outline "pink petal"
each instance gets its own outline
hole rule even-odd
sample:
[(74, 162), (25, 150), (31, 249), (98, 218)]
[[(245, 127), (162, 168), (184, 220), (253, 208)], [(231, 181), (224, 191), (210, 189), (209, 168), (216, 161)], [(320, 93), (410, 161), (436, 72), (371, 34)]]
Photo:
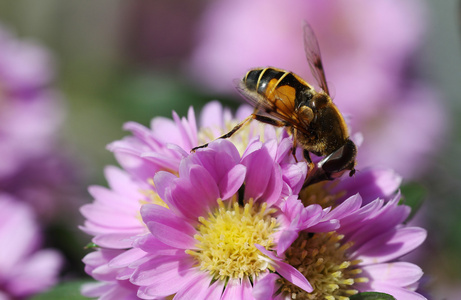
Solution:
[(187, 117), (187, 122), (188, 120), (186, 127), (188, 130), (192, 146), (196, 146), (198, 140), (197, 135), (197, 124), (196, 122), (194, 110), (192, 106), (190, 106), (188, 110)]
[[(131, 284), (124, 284), (122, 285), (120, 281), (118, 281), (109, 292), (107, 292), (101, 296), (98, 300), (111, 300), (115, 299), (120, 300), (139, 300), (136, 293), (137, 291), (137, 287)], [(127, 286), (129, 285), (130, 287)]]
[(358, 192), (357, 194), (353, 195), (345, 200), (345, 201), (336, 207), (330, 212), (327, 214), (328, 218), (328, 219), (332, 219), (337, 218), (341, 219), (345, 216), (349, 215), (361, 208), (362, 203), (362, 199), (361, 196)]
[(192, 155), (185, 161), (189, 163), (185, 165), (186, 171), (190, 169), (194, 165), (200, 165), (206, 169), (213, 178), (215, 182), (220, 182), (225, 175), (240, 161), (240, 157), (238, 151), (232, 143), (223, 139), (212, 142), (207, 148), (197, 150), (196, 155)]
[(380, 210), (381, 210), (384, 204), (384, 200), (378, 199), (363, 206), (353, 214), (342, 218), (340, 221), (341, 227), (339, 230), (341, 234), (351, 234), (364, 226), (364, 222), (365, 223), (371, 218)]
[(177, 170), (177, 169), (179, 165), (179, 159), (176, 157), (169, 157), (164, 154), (165, 153), (161, 153), (150, 151), (146, 151), (141, 154), (140, 157), (156, 165), (158, 169), (171, 170)]
[(260, 197), (267, 203), (268, 207), (273, 205), (281, 198), (281, 194), (283, 186), (282, 176), (281, 173), (280, 166), (274, 164), (269, 176), (269, 181), (263, 195)]
[[(267, 151), (270, 157), (274, 160), (276, 159), (278, 147), (278, 143), (276, 139), (268, 139), (265, 135), (265, 142), (263, 146)], [(272, 129), (269, 129), (269, 131), (272, 131)]]
[[(126, 122), (123, 126), (123, 130), (130, 131), (135, 138), (136, 138), (143, 143), (147, 144), (150, 148), (157, 148), (161, 146), (161, 144), (156, 138), (155, 140), (151, 130), (143, 125), (140, 124), (135, 122)], [(172, 121), (168, 119), (164, 118), (164, 120), (168, 120), (171, 124), (173, 122)]]
[[(178, 249), (165, 244), (160, 241), (155, 237), (151, 234), (149, 233), (136, 239), (133, 245), (135, 247), (140, 249), (145, 252), (155, 252), (156, 255), (173, 255), (177, 253)], [(182, 251), (184, 250), (180, 250), (178, 251)]]
[(246, 148), (244, 153), (242, 155), (242, 160), (244, 160), (252, 154), (257, 151), (261, 149), (263, 145), (263, 143), (259, 140), (259, 136), (257, 136), (250, 140), (250, 141), (248, 144), (247, 148)]
[(130, 230), (139, 232), (143, 232), (143, 225), (138, 218), (139, 208), (139, 203), (135, 209), (130, 207), (123, 210), (118, 206), (115, 198), (112, 206), (106, 206), (96, 202), (95, 203), (82, 206), (80, 210), (82, 214), (87, 220), (85, 223), (86, 227), (95, 227), (92, 229), (102, 232), (112, 232), (122, 230)]
[(57, 283), (58, 279), (57, 277), (63, 262), (63, 257), (57, 251), (51, 250), (42, 250), (35, 253), (26, 259), (25, 259), (18, 265), (16, 269), (8, 274), (9, 279), (6, 284), (9, 291), (15, 291), (14, 295), (18, 296), (25, 295), (29, 295), (46, 289)]
[(173, 119), (177, 125), (181, 138), (181, 139), (184, 143), (185, 150), (190, 150), (193, 146), (197, 144), (197, 140), (192, 140), (192, 138), (189, 131), (186, 126), (180, 126), (183, 125), (180, 118), (177, 113), (174, 110), (172, 114)]
[(301, 288), (307, 292), (312, 292), (313, 288), (304, 275), (292, 266), (288, 264), (283, 262), (280, 258), (276, 257), (271, 251), (269, 251), (262, 246), (255, 243), (255, 247), (272, 260), (276, 270), (278, 274), (287, 280)]
[(222, 117), (223, 115), (223, 108), (220, 102), (216, 101), (213, 101), (208, 103), (202, 108), (200, 117), (200, 121), (201, 127), (208, 128), (220, 127), (224, 126)]
[(232, 279), (228, 281), (228, 282), (221, 299), (224, 300), (234, 300), (247, 299), (251, 299), (253, 298), (251, 293), (252, 289), (251, 285), (248, 279), (242, 279), (241, 281), (238, 279)]
[[(288, 138), (284, 138), (279, 144), (278, 146), (277, 153), (275, 160), (279, 163), (288, 155), (291, 155), (291, 150), (293, 145), (293, 141), (292, 140)], [(302, 164), (306, 166), (305, 162), (304, 164), (303, 162)]]
[(364, 272), (371, 280), (367, 283), (358, 283), (357, 288), (361, 291), (374, 291), (387, 293), (394, 296), (397, 299), (421, 300), (426, 298), (419, 294), (413, 291), (415, 285), (422, 276), (423, 274), (422, 270), (417, 266), (413, 264), (404, 262), (398, 262), (394, 263), (370, 265), (362, 267)]
[(176, 293), (184, 286), (188, 284), (190, 280), (194, 280), (197, 270), (193, 267), (194, 261), (187, 261), (188, 257), (176, 257), (160, 256), (141, 265), (139, 267), (133, 274), (130, 280), (133, 283), (141, 286), (138, 291), (138, 296), (144, 299), (153, 299), (153, 297), (165, 297)]
[(365, 205), (366, 204), (378, 198), (388, 199), (390, 197), (396, 192), (402, 182), (402, 178), (391, 169), (379, 168), (374, 168), (370, 169), (366, 169), (356, 173), (354, 177), (345, 177), (334, 187), (333, 191), (347, 191), (347, 194), (341, 199), (346, 199), (354, 194), (359, 193), (363, 199)]
[(221, 180), (218, 184), (222, 199), (225, 200), (236, 194), (238, 190), (242, 185), (245, 179), (246, 171), (246, 167), (242, 165), (238, 164), (231, 169)]
[(169, 142), (173, 142), (177, 144), (181, 144), (183, 147), (182, 139), (177, 123), (173, 121), (169, 118), (163, 117), (156, 117), (152, 119), (150, 124), (151, 130), (151, 134), (153, 134), (157, 140), (162, 141), (164, 144), (167, 140)]
[(277, 274), (273, 273), (270, 273), (264, 276), (256, 282), (252, 293), (254, 298), (258, 300), (262, 300), (271, 299), (273, 296), (276, 289), (276, 281), (280, 278)]
[(375, 264), (362, 267), (362, 268), (370, 277), (371, 281), (375, 282), (373, 281), (384, 283), (391, 285), (403, 287), (409, 286), (413, 284), (419, 280), (423, 275), (421, 268), (411, 263), (403, 262), (394, 262), (396, 263), (391, 263)]
[(124, 249), (132, 247), (134, 239), (139, 233), (140, 235), (139, 229), (135, 231), (124, 231), (119, 233), (105, 234), (100, 234), (93, 238), (92, 240), (96, 245), (109, 248), (116, 249)]
[(109, 262), (109, 267), (116, 268), (122, 268), (127, 267), (132, 263), (137, 260), (140, 259), (146, 255), (146, 252), (140, 249), (134, 248), (126, 250), (119, 255), (117, 256)]
[[(190, 169), (190, 180), (196, 194), (200, 196), (200, 205), (204, 208), (203, 211), (207, 211), (208, 207), (212, 207), (216, 205), (216, 201), (220, 196), (220, 192), (216, 183), (209, 173), (204, 167), (200, 166), (195, 166)], [(200, 213), (197, 217), (201, 215)]]
[(418, 247), (425, 240), (427, 233), (424, 229), (416, 227), (405, 227), (389, 231), (383, 234), (377, 236), (365, 243), (363, 246), (356, 250), (352, 256), (362, 259), (361, 265), (385, 262), (393, 260), (406, 254)]
[(41, 239), (41, 236), (38, 231), (38, 228), (34, 221), (33, 213), (28, 206), (5, 195), (1, 195), (0, 202), (1, 206), (0, 213), (2, 217), (0, 220), (0, 240), (3, 246), (2, 246), (0, 258), (0, 265), (2, 268), (2, 272), (10, 272), (10, 269), (14, 269), (14, 266), (36, 249)]
[(244, 158), (242, 162), (247, 168), (247, 170), (252, 170), (246, 173), (247, 178), (246, 179), (245, 194), (244, 198), (248, 199), (252, 198), (256, 200), (262, 196), (267, 186), (271, 176), (270, 175), (273, 169), (273, 164), (271, 163), (271, 159), (266, 149), (262, 148), (260, 151), (256, 151), (252, 153), (248, 156)]
[(128, 142), (122, 141), (117, 141), (110, 144), (107, 148), (114, 153), (115, 157), (121, 166), (131, 174), (132, 174), (142, 182), (147, 182), (147, 178), (152, 178), (158, 170), (158, 166), (144, 159), (140, 158), (140, 154), (139, 150), (135, 150), (131, 148), (132, 141)]
[(376, 211), (365, 219), (361, 227), (357, 229), (354, 233), (349, 234), (348, 239), (354, 241), (354, 244), (351, 249), (353, 252), (374, 237), (392, 229), (402, 223), (407, 217), (410, 212), (410, 207), (403, 205), (397, 205), (400, 196), (398, 193), (394, 198), (387, 203), (382, 209)]
[(141, 214), (144, 221), (152, 234), (163, 243), (175, 248), (184, 249), (194, 249), (196, 241), (193, 236), (196, 232), (194, 228), (188, 222), (172, 213), (170, 210), (160, 206), (151, 204), (146, 204), (141, 209)]
[(297, 238), (299, 235), (299, 231), (297, 230), (283, 230), (278, 241), (277, 248), (277, 255), (282, 255), (291, 245)]
[(398, 287), (393, 286), (389, 286), (385, 284), (381, 284), (377, 283), (372, 285), (373, 287), (373, 291), (381, 292), (386, 293), (392, 295), (395, 299), (400, 300), (400, 299), (409, 300), (427, 300), (427, 298), (416, 292), (406, 289)]
[(222, 298), (222, 294), (224, 290), (225, 286), (225, 281), (219, 280), (217, 280), (209, 287), (207, 295), (203, 298), (205, 299), (214, 300), (219, 300)]
[(289, 194), (298, 194), (300, 191), (304, 182), (307, 172), (307, 165), (304, 161), (296, 164), (287, 164), (281, 165), (283, 177), (283, 181), (294, 189)]
[(112, 166), (108, 166), (104, 168), (104, 174), (110, 188), (120, 194), (128, 197), (139, 194), (139, 182), (136, 182), (130, 178), (130, 176), (124, 171), (116, 167)]
[[(148, 285), (161, 284), (167, 280), (167, 279), (176, 281), (180, 279), (183, 275), (195, 270), (193, 267), (194, 262), (189, 255), (184, 253), (176, 256), (156, 256), (138, 266), (136, 270), (133, 274), (130, 280), (134, 284), (142, 286)], [(194, 274), (197, 272), (193, 272), (190, 274)]]
[(168, 172), (162, 171), (159, 172), (154, 175), (154, 183), (157, 190), (157, 192), (161, 199), (165, 201), (167, 200), (166, 194), (166, 190), (170, 187), (170, 183), (178, 178), (174, 175)]
[(217, 204), (216, 200), (220, 197), (218, 188), (216, 183), (204, 168), (198, 165), (194, 165), (191, 169), (191, 179), (181, 178), (175, 181), (171, 189), (171, 194), (166, 197), (170, 199), (171, 206), (170, 209), (174, 208), (182, 215), (187, 218), (192, 222), (197, 222), (198, 217), (201, 216), (206, 215), (210, 208), (216, 206)]
[[(91, 282), (92, 283), (87, 283), (83, 284), (80, 291), (83, 296), (95, 298), (106, 292), (112, 288), (111, 286), (112, 285), (105, 282), (99, 282), (95, 283)], [(2, 299), (1, 296), (0, 299)]]
[(286, 263), (280, 261), (275, 265), (277, 265), (276, 270), (282, 277), (289, 281), (293, 284), (299, 287), (309, 293), (313, 291), (313, 288), (305, 276), (292, 266)]
[(240, 161), (240, 154), (239, 152), (233, 143), (226, 139), (219, 139), (215, 141), (211, 143), (210, 142), (209, 148), (221, 153), (224, 152), (229, 155), (231, 161), (235, 164)]
[(210, 284), (212, 280), (207, 273), (196, 273), (194, 278), (190, 278), (189, 282), (181, 288), (175, 296), (176, 299), (208, 299), (207, 296), (210, 292)]

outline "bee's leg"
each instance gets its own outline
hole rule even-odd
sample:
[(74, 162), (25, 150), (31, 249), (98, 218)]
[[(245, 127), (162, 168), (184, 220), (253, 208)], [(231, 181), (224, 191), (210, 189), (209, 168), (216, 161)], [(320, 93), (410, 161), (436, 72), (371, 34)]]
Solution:
[(286, 124), (285, 122), (274, 119), (271, 118), (266, 116), (254, 114), (253, 117), (255, 119), (263, 123), (271, 125), (278, 127), (282, 127), (286, 126)]
[[(263, 123), (271, 125), (278, 127), (282, 127), (286, 126), (286, 123), (278, 120), (276, 120), (266, 116), (256, 114), (257, 109), (255, 109), (255, 113), (254, 113), (246, 118), (241, 122), (235, 126), (232, 130), (216, 139), (226, 139), (230, 137), (241, 128), (249, 122), (254, 119)], [(193, 152), (198, 149), (207, 147), (209, 143), (208, 143), (192, 148), (191, 152)]]
[(296, 157), (297, 140), (295, 137), (297, 136), (297, 129), (295, 128), (293, 128), (293, 142), (292, 149), (291, 153), (292, 151), (292, 156), (293, 156), (296, 162), (297, 164), (298, 162), (298, 161)]
[(313, 163), (311, 158), (310, 157), (310, 152), (308, 150), (304, 149), (303, 151), (303, 155), (305, 159), (308, 164), (312, 164)]
[(303, 155), (309, 167), (309, 172), (313, 170), (315, 166), (315, 165), (310, 157), (310, 152), (305, 149), (303, 151)]
[[(223, 135), (216, 139), (226, 139), (230, 137), (242, 127), (253, 119), (255, 119), (255, 115), (252, 114), (246, 118), (241, 122), (235, 126), (232, 130), (227, 133)], [(209, 143), (207, 143), (200, 146), (195, 147), (191, 149), (191, 152), (195, 152), (198, 149), (207, 147)]]
[[(255, 119), (263, 123), (264, 123), (278, 127), (283, 127), (287, 126), (286, 122), (281, 121), (279, 120), (273, 119), (269, 117), (260, 115), (254, 115), (254, 119)], [(295, 155), (296, 151), (297, 144), (296, 139), (293, 139), (292, 154), (296, 162), (298, 162), (298, 161)], [(292, 134), (295, 136), (296, 136), (296, 134)], [(293, 130), (296, 132), (296, 129)]]

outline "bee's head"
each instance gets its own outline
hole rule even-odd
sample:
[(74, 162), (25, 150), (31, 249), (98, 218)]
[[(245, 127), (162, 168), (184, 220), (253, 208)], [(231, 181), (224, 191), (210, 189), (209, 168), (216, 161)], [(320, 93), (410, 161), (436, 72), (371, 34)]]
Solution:
[(323, 159), (318, 163), (316, 168), (310, 176), (305, 180), (304, 187), (314, 183), (326, 180), (333, 180), (341, 176), (348, 170), (350, 171), (349, 174), (352, 177), (355, 172), (356, 158), (357, 150), (356, 145), (348, 138), (343, 146), (338, 149)]

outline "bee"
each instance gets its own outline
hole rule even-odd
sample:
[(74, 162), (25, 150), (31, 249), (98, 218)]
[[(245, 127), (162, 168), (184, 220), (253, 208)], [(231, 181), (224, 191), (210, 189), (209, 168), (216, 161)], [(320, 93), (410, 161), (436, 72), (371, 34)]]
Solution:
[[(303, 155), (309, 166), (308, 175), (303, 187), (325, 180), (334, 180), (348, 170), (351, 177), (355, 172), (357, 148), (349, 136), (347, 126), (341, 113), (331, 99), (321, 58), (319, 44), (311, 27), (305, 22), (304, 29), (304, 46), (306, 55), (311, 71), (321, 90), (317, 92), (313, 86), (292, 72), (272, 67), (251, 69), (241, 80), (236, 83), (236, 88), (254, 108), (254, 113), (238, 124), (230, 131), (218, 138), (229, 138), (244, 125), (254, 119), (264, 123), (279, 127), (285, 127), (293, 137), (292, 153), (295, 158), (296, 146), (303, 148)], [(310, 153), (323, 158), (315, 165), (311, 159)], [(193, 148), (192, 151), (209, 145), (205, 144), (198, 147)]]

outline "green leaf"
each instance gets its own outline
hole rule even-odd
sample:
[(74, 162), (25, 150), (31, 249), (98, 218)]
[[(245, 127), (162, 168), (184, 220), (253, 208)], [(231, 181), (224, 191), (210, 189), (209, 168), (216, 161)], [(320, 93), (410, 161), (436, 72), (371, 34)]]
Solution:
[(427, 190), (424, 186), (420, 184), (415, 182), (411, 182), (406, 184), (401, 187), (401, 192), (403, 196), (403, 203), (406, 205), (411, 207), (411, 213), (405, 222), (409, 222), (420, 208), (425, 199), (427, 194)]
[(52, 289), (47, 292), (43, 293), (32, 298), (29, 300), (60, 300), (64, 299), (69, 300), (86, 300), (90, 299), (81, 295), (80, 291), (82, 284), (92, 282), (85, 280), (80, 280), (78, 281), (74, 281), (62, 283), (56, 286)]
[(94, 249), (99, 247), (98, 245), (92, 242), (88, 243), (84, 248), (85, 249)]
[(350, 300), (396, 300), (394, 297), (388, 294), (375, 292), (364, 292), (352, 296), (351, 295)]

